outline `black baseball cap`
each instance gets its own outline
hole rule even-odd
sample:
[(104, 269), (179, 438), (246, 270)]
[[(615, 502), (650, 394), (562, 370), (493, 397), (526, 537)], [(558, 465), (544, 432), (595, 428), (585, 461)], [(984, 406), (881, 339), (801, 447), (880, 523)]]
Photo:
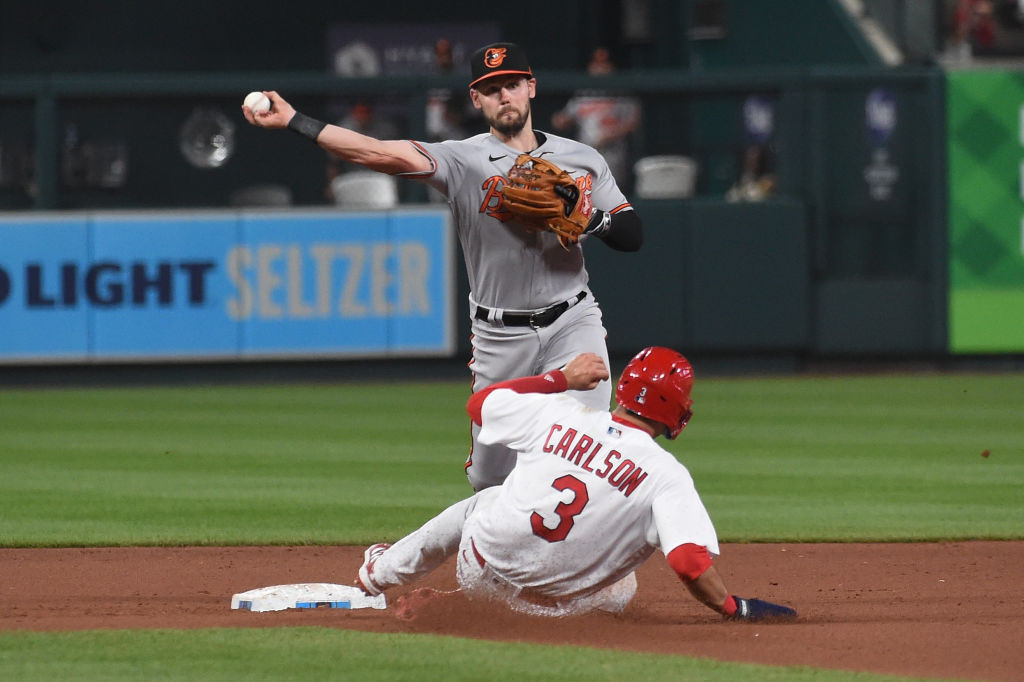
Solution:
[(485, 46), (476, 51), (471, 58), (472, 80), (468, 87), (472, 88), (482, 81), (493, 76), (513, 74), (519, 74), (532, 78), (533, 74), (524, 51), (517, 45), (513, 43), (500, 42)]

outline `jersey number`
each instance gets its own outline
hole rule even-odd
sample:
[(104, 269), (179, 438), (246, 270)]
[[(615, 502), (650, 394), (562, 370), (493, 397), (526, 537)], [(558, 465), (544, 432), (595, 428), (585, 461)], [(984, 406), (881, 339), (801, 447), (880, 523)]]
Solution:
[(552, 529), (546, 527), (543, 522), (543, 517), (535, 511), (531, 515), (531, 522), (533, 533), (549, 542), (558, 542), (564, 540), (574, 525), (574, 517), (581, 513), (589, 500), (589, 496), (585, 483), (571, 475), (564, 475), (554, 480), (552, 487), (559, 491), (572, 490), (575, 495), (570, 503), (560, 502), (554, 510), (560, 519), (558, 525)]

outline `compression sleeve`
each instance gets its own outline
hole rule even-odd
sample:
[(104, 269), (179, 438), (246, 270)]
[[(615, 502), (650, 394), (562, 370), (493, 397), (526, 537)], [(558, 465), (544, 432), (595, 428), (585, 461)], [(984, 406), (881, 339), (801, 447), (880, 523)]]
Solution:
[(634, 210), (623, 210), (612, 214), (609, 226), (603, 233), (596, 235), (611, 248), (618, 251), (631, 252), (639, 250), (643, 243), (642, 224), (640, 219)]
[(713, 564), (707, 547), (690, 543), (677, 546), (667, 556), (667, 561), (683, 582), (691, 582), (699, 577)]
[(562, 370), (553, 370), (542, 374), (503, 381), (492, 385), (475, 393), (469, 398), (466, 408), (467, 412), (473, 421), (478, 425), (482, 425), (482, 405), (489, 394), (498, 389), (509, 389), (519, 393), (556, 393), (565, 391), (567, 387), (567, 380)]

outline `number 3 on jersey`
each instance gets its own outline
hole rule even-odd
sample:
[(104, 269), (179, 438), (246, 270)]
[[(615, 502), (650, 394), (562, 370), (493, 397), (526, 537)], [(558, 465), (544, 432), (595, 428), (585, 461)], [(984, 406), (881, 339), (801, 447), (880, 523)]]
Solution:
[(559, 523), (553, 530), (544, 525), (542, 516), (536, 512), (531, 513), (531, 522), (533, 533), (549, 542), (558, 542), (564, 540), (574, 525), (574, 517), (581, 513), (589, 500), (589, 496), (585, 483), (571, 475), (564, 475), (554, 480), (552, 487), (560, 491), (570, 490), (575, 494), (571, 502), (561, 502), (556, 506), (554, 512), (559, 516)]

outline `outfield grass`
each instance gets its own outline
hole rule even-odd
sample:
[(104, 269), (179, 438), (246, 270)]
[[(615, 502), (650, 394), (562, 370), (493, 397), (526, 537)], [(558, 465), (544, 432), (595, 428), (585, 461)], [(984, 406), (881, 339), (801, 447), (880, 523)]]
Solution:
[(691, 469), (721, 536), (730, 541), (797, 541), (1005, 539), (1024, 537), (1024, 379), (1022, 375), (871, 376), (873, 377), (708, 380), (697, 385), (694, 429), (669, 447)]
[[(70, 546), (165, 544), (358, 544), (399, 537), (471, 491), (462, 471), (468, 440), (464, 381), (426, 384), (374, 384), (0, 390), (0, 546)], [(689, 467), (723, 541), (797, 541), (1005, 539), (1024, 535), (1024, 382), (1019, 374), (824, 378), (703, 379), (694, 391), (696, 417), (670, 449)]]
[[(0, 389), (0, 547), (185, 544), (360, 544), (399, 537), (471, 491), (462, 472), (468, 437), (465, 382), (78, 389)], [(696, 416), (680, 438), (667, 446), (689, 467), (723, 541), (802, 541), (1007, 539), (1024, 537), (1024, 377), (1015, 374), (799, 378), (700, 378), (694, 392)], [(308, 628), (0, 634), (0, 679), (358, 679), (363, 680), (480, 679), (483, 660), (488, 679), (813, 680), (884, 679), (876, 676), (803, 669), (756, 667), (677, 657)]]

